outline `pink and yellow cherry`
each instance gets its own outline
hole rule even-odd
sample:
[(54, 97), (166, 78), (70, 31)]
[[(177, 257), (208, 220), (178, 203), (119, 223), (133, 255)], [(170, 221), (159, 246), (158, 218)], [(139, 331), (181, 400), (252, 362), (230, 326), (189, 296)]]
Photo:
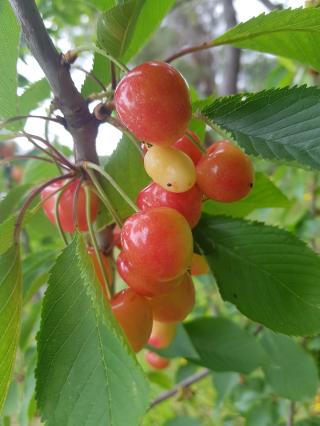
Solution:
[(175, 323), (184, 320), (191, 311), (195, 302), (195, 289), (191, 278), (189, 274), (185, 274), (182, 282), (176, 287), (166, 294), (149, 299), (152, 308), (154, 320), (162, 322)]
[(170, 360), (157, 354), (157, 353), (150, 351), (146, 351), (145, 356), (145, 358), (147, 362), (152, 368), (160, 370), (164, 369), (168, 367), (170, 363)]
[[(78, 192), (77, 199), (76, 201), (76, 194), (79, 183), (79, 179), (77, 179), (70, 183), (63, 191), (63, 193), (59, 200), (58, 213), (62, 230), (70, 233), (74, 232), (77, 226), (80, 231), (84, 232), (88, 230), (88, 224), (87, 222), (85, 204), (86, 202), (85, 189), (81, 186)], [(58, 181), (45, 188), (41, 193), (41, 198), (43, 202), (43, 210), (51, 222), (51, 223), (56, 224), (55, 210), (55, 205), (58, 195), (58, 190), (66, 183), (63, 181)], [(90, 207), (91, 219), (93, 222), (97, 217), (99, 205), (99, 200), (95, 193), (91, 192), (91, 203)], [(74, 207), (76, 207), (76, 214), (74, 214)], [(51, 197), (47, 199), (51, 195)]]
[(196, 173), (194, 165), (190, 157), (182, 151), (172, 147), (166, 147), (154, 146), (149, 148), (144, 158), (144, 166), (147, 173), (152, 179), (155, 182), (168, 191), (178, 193), (187, 191), (194, 186), (196, 179)]
[(190, 267), (193, 249), (193, 240), (191, 230), (189, 224), (183, 216), (175, 210), (167, 207), (158, 207), (136, 213), (127, 219), (122, 228), (121, 239), (124, 254), (135, 270), (143, 275), (150, 276), (162, 281), (171, 280), (180, 276)]
[(122, 122), (129, 130), (133, 132), (138, 139), (153, 144), (164, 145), (168, 145), (172, 144), (185, 133), (191, 116), (191, 104), (187, 84), (179, 72), (167, 63), (158, 61), (143, 63), (132, 70), (121, 80), (116, 89), (114, 99), (116, 110)]
[(151, 297), (166, 293), (179, 284), (182, 280), (182, 276), (180, 276), (171, 280), (159, 280), (154, 276), (149, 276), (145, 275), (143, 270), (141, 271), (137, 271), (127, 258), (124, 252), (121, 252), (117, 259), (117, 269), (121, 277), (127, 284), (131, 288), (137, 293), (141, 295)]
[(191, 270), (191, 275), (195, 276), (197, 275), (201, 275), (209, 273), (209, 267), (207, 262), (204, 256), (194, 253), (192, 257)]
[(157, 321), (153, 321), (152, 331), (149, 339), (148, 344), (155, 347), (159, 349), (168, 347), (170, 345), (176, 334), (176, 323), (166, 323)]
[(197, 184), (202, 192), (209, 198), (222, 202), (231, 202), (239, 200), (245, 197), (250, 191), (253, 185), (254, 173), (251, 161), (247, 155), (240, 149), (227, 140), (223, 140), (215, 143), (208, 149), (206, 154), (201, 158), (196, 167), (197, 175)]
[(91, 259), (98, 279), (104, 291), (105, 295), (107, 294), (106, 289), (107, 286), (111, 286), (113, 281), (113, 273), (111, 265), (109, 260), (107, 256), (105, 256), (101, 251), (100, 254), (101, 258), (104, 268), (104, 270), (106, 274), (107, 282), (105, 282), (102, 270), (101, 269), (97, 256), (93, 247), (88, 247), (87, 249), (87, 253), (88, 253)]
[(174, 209), (183, 215), (188, 222), (192, 229), (198, 222), (201, 216), (202, 194), (196, 186), (194, 186), (186, 192), (178, 193), (168, 192), (159, 185), (155, 183), (151, 183), (138, 194), (137, 203), (139, 209), (144, 210), (155, 207), (169, 207)]
[(190, 130), (188, 130), (184, 136), (183, 136), (174, 143), (173, 146), (175, 148), (182, 151), (190, 157), (194, 164), (195, 165), (198, 163), (202, 156), (202, 152), (201, 151), (192, 140), (196, 141), (199, 145), (201, 145), (201, 141), (200, 140), (196, 134)]
[(125, 289), (115, 295), (111, 301), (111, 306), (113, 313), (121, 326), (132, 348), (135, 352), (139, 352), (146, 343), (147, 343), (151, 333), (152, 327), (152, 311), (148, 301), (143, 297), (134, 292), (132, 289)]

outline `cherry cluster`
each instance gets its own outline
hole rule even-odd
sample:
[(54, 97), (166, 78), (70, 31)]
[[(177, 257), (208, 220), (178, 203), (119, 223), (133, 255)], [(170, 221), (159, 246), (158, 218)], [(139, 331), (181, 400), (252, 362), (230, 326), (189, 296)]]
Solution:
[[(251, 189), (254, 175), (250, 160), (240, 149), (227, 140), (216, 142), (205, 150), (196, 134), (187, 129), (193, 114), (187, 84), (179, 72), (165, 62), (147, 62), (135, 68), (122, 78), (115, 91), (114, 104), (120, 120), (144, 145), (145, 150), (144, 161), (145, 170), (153, 182), (139, 192), (137, 200), (138, 212), (127, 218), (121, 229), (115, 227), (114, 240), (121, 250), (116, 262), (118, 273), (129, 287), (112, 296), (110, 302), (112, 310), (135, 352), (140, 351), (147, 342), (154, 347), (159, 349), (167, 347), (174, 337), (177, 323), (184, 320), (191, 311), (195, 301), (195, 289), (191, 276), (209, 272), (205, 258), (194, 252), (192, 230), (200, 220), (202, 203), (207, 198), (222, 202), (232, 202), (245, 197)], [(74, 232), (76, 227), (83, 232), (88, 230), (87, 217), (83, 208), (86, 195), (81, 182), (78, 178), (67, 184), (62, 180), (54, 183), (43, 190), (41, 194), (44, 210), (52, 223), (56, 223), (58, 216), (61, 229), (66, 232)], [(149, 364), (156, 368), (166, 368), (168, 360), (149, 350), (145, 355)], [(107, 298), (105, 278), (95, 251), (89, 247), (88, 251)], [(99, 206), (99, 199), (93, 190), (90, 199), (90, 217), (93, 222), (97, 218)], [(101, 255), (107, 280), (111, 284), (113, 273), (108, 258)], [(57, 195), (64, 185), (64, 191)]]

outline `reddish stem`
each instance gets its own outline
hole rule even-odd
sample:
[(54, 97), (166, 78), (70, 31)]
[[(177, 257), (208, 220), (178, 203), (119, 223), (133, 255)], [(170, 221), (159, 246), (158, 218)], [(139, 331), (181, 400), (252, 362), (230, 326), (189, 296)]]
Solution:
[(198, 45), (185, 48), (174, 54), (165, 59), (165, 62), (169, 63), (179, 58), (188, 54), (195, 53), (195, 52), (207, 49), (214, 47), (214, 45), (211, 40), (210, 42), (205, 42)]

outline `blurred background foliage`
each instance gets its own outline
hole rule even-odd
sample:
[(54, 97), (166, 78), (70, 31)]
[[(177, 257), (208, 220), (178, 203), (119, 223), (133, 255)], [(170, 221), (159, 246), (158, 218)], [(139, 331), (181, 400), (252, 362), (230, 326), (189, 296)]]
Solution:
[[(320, 425), (320, 396), (297, 402), (279, 397), (259, 369), (249, 374), (240, 374), (232, 372), (213, 372), (201, 381), (188, 388), (180, 388), (176, 395), (151, 409), (144, 419), (143, 426), (267, 426), (296, 424), (302, 426)], [(62, 246), (56, 231), (40, 210), (26, 228), (23, 236), (25, 281), (23, 323), (16, 370), (0, 424), (4, 426), (15, 425), (24, 426), (41, 424), (34, 396), (34, 370), (36, 363), (36, 335), (39, 327), (40, 303), (44, 291), (49, 269), (53, 262), (51, 253)], [(175, 62), (175, 66), (181, 71), (198, 97), (229, 95), (238, 92), (252, 92), (274, 87), (282, 87), (299, 84), (318, 85), (319, 75), (314, 71), (298, 65), (290, 60), (224, 46), (213, 50), (208, 50), (184, 57)], [(274, 2), (253, 0), (178, 0), (170, 13), (144, 49), (137, 55), (131, 65), (152, 59), (163, 59), (186, 45), (194, 45), (214, 38), (238, 22), (243, 8), (253, 10), (268, 10), (291, 6), (291, 1)], [(319, 198), (320, 190), (318, 173), (257, 159), (255, 163), (256, 170), (267, 174), (288, 200), (283, 208), (257, 209), (249, 213), (248, 218), (285, 228), (299, 236), (315, 249), (319, 249), (320, 239)], [(74, 46), (83, 45), (95, 40), (96, 23), (102, 0), (79, 1), (75, 0), (37, 0), (38, 5), (47, 27), (57, 46), (64, 50)], [(18, 206), (22, 195), (32, 184), (55, 172), (50, 167), (29, 161), (1, 168), (0, 189), (3, 198), (9, 189), (13, 189), (12, 199), (4, 208), (14, 211)], [(212, 276), (208, 275), (196, 280), (197, 292), (197, 305), (190, 317), (194, 318), (219, 312), (254, 333), (252, 324), (241, 315), (233, 305), (222, 302)], [(168, 370), (161, 372), (152, 371), (145, 365), (143, 352), (138, 356), (151, 382), (151, 391), (154, 399), (200, 369), (183, 359), (173, 360)], [(309, 351), (319, 367), (320, 355), (320, 337), (297, 339)], [(15, 152), (25, 152), (26, 148), (18, 144), (0, 144), (0, 157), (10, 156)], [(204, 143), (209, 144), (221, 137), (208, 129)], [(29, 85), (28, 78), (21, 72), (19, 82), (21, 92)], [(28, 63), (29, 53), (22, 42), (21, 60)], [(81, 59), (90, 70), (90, 57)], [(71, 155), (71, 150), (63, 145), (64, 154)], [(49, 105), (41, 101), (43, 111)], [(3, 204), (0, 209), (0, 216), (4, 214)], [(64, 144), (63, 140), (56, 140), (56, 144)], [(293, 412), (295, 420), (292, 424)]]

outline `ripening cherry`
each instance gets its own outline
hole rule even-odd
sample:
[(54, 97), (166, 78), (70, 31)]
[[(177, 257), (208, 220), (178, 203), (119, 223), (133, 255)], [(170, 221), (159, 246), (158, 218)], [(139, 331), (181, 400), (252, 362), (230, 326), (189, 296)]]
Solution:
[(115, 246), (119, 248), (120, 249), (122, 248), (121, 243), (121, 229), (117, 224), (113, 229), (113, 246)]
[[(185, 153), (190, 157), (194, 164), (195, 165), (197, 164), (202, 156), (202, 152), (201, 151), (192, 140), (193, 139), (200, 145), (201, 145), (201, 141), (200, 140), (196, 134), (190, 130), (188, 130), (184, 136), (183, 136), (173, 144), (173, 147), (184, 152)], [(187, 136), (189, 135), (190, 137)]]
[(157, 321), (153, 321), (153, 323), (151, 335), (148, 341), (148, 344), (155, 347), (159, 349), (168, 347), (170, 345), (176, 334), (176, 323), (166, 323)]
[(154, 321), (167, 322), (169, 323), (183, 321), (191, 311), (195, 302), (195, 290), (190, 274), (185, 274), (182, 282), (176, 287), (166, 294), (149, 299), (152, 308)]
[(106, 283), (103, 276), (103, 273), (99, 264), (97, 256), (93, 247), (88, 247), (87, 249), (87, 253), (88, 253), (93, 263), (94, 268), (98, 279), (103, 289), (105, 294), (107, 294), (105, 288), (109, 285), (110, 287), (113, 281), (113, 273), (111, 265), (109, 260), (107, 256), (106, 256), (102, 253), (100, 253), (101, 259), (103, 264), (107, 279)]
[(165, 145), (169, 145), (173, 143), (185, 133), (191, 116), (191, 104), (187, 84), (179, 72), (167, 63), (158, 61), (152, 61), (140, 65), (132, 70), (121, 80), (116, 89), (114, 99), (116, 110), (122, 122), (127, 128), (133, 132), (138, 139), (152, 144)]
[(253, 185), (254, 173), (250, 158), (240, 149), (227, 140), (223, 140), (215, 143), (208, 149), (206, 154), (201, 158), (196, 167), (197, 175), (197, 184), (202, 192), (208, 197), (214, 200), (222, 202), (231, 202), (239, 200), (245, 197), (250, 191)]
[(137, 293), (141, 295), (151, 297), (166, 293), (179, 284), (182, 280), (183, 275), (171, 280), (160, 280), (153, 276), (148, 276), (144, 274), (144, 271), (137, 271), (127, 258), (124, 252), (121, 252), (117, 259), (117, 269), (121, 277), (127, 284), (131, 288)]
[(132, 289), (125, 289), (115, 295), (111, 301), (111, 306), (113, 313), (117, 319), (134, 351), (136, 352), (140, 351), (147, 342), (151, 333), (152, 327), (152, 311), (150, 306), (148, 300), (134, 292)]
[(204, 256), (194, 253), (192, 258), (191, 269), (191, 275), (195, 276), (197, 275), (201, 275), (209, 273), (209, 267), (207, 262)]
[(155, 207), (169, 207), (175, 209), (185, 217), (192, 229), (197, 224), (201, 216), (202, 198), (202, 194), (196, 186), (194, 186), (186, 192), (177, 193), (169, 192), (156, 183), (152, 183), (138, 193), (137, 206), (142, 210), (146, 210)]
[(122, 228), (121, 237), (121, 243), (126, 257), (136, 270), (143, 275), (152, 276), (159, 280), (170, 280), (180, 276), (190, 267), (193, 249), (193, 242), (191, 230), (189, 224), (183, 216), (175, 210), (167, 207), (159, 207), (136, 213), (127, 219)]
[(150, 351), (146, 351), (145, 356), (145, 358), (147, 362), (152, 368), (160, 370), (168, 367), (170, 363), (170, 360), (157, 354), (157, 353)]
[[(80, 231), (84, 232), (88, 230), (88, 225), (86, 217), (86, 210), (85, 208), (86, 198), (84, 189), (82, 185), (78, 191), (77, 200), (77, 211), (75, 216), (74, 213), (74, 208), (75, 206), (77, 189), (80, 181), (77, 179), (71, 183), (64, 189), (59, 201), (58, 212), (62, 230), (70, 233), (74, 232), (77, 226)], [(43, 210), (48, 217), (52, 224), (56, 224), (55, 209), (55, 205), (58, 194), (56, 191), (60, 189), (65, 183), (64, 181), (58, 181), (45, 188), (41, 193), (41, 198), (43, 202)], [(91, 204), (90, 208), (91, 216), (91, 220), (94, 221), (97, 217), (99, 205), (99, 199), (95, 193), (91, 192)], [(46, 200), (46, 198), (51, 195), (52, 196)]]
[(188, 155), (178, 149), (169, 147), (152, 146), (154, 147), (149, 148), (144, 158), (144, 166), (147, 173), (152, 179), (155, 182), (168, 191), (178, 193), (187, 191), (194, 186), (196, 179), (196, 173), (194, 165), (192, 161)]

